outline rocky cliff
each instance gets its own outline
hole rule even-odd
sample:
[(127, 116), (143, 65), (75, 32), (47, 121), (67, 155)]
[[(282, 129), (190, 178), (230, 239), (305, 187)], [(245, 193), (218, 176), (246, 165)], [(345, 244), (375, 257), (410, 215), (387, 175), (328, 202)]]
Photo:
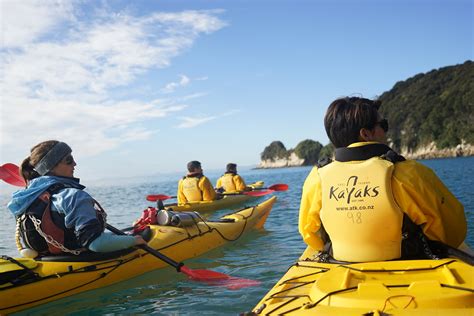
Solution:
[(400, 154), (409, 159), (423, 159), (442, 158), (455, 157), (470, 156), (474, 156), (474, 146), (471, 144), (467, 144), (465, 143), (459, 144), (455, 147), (438, 149), (434, 141), (427, 146), (418, 147), (416, 150), (412, 151), (407, 150), (407, 148), (402, 148)]
[(271, 159), (261, 160), (260, 164), (256, 167), (259, 168), (276, 168), (291, 167), (302, 166), (304, 163), (304, 159), (299, 158), (293, 151), (288, 158), (278, 158), (273, 160)]

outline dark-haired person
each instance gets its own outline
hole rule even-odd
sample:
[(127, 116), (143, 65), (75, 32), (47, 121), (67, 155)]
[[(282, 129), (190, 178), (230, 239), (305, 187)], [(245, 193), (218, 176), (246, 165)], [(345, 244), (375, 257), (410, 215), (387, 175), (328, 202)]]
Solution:
[(237, 165), (234, 163), (228, 163), (226, 166), (226, 172), (217, 180), (216, 185), (216, 190), (222, 190), (222, 192), (239, 192), (243, 191), (250, 190), (246, 185), (243, 179), (237, 172)]
[(21, 163), (20, 172), (27, 184), (26, 188), (13, 193), (12, 200), (8, 203), (8, 208), (16, 217), (23, 241), (29, 249), (33, 249), (41, 255), (71, 254), (78, 255), (86, 251), (101, 252), (111, 252), (146, 243), (141, 236), (120, 236), (104, 231), (107, 216), (98, 203), (84, 190), (84, 186), (79, 183), (79, 179), (73, 177), (76, 163), (71, 154), (72, 150), (66, 143), (53, 140), (42, 142), (33, 147), (29, 156)]
[(188, 173), (179, 181), (177, 195), (179, 205), (180, 204), (188, 202), (207, 201), (211, 201), (216, 199), (217, 195), (209, 179), (203, 175), (203, 171), (201, 167), (201, 163), (198, 161), (192, 161), (187, 164)]
[(325, 161), (313, 168), (304, 183), (299, 216), (299, 230), (305, 242), (314, 250), (324, 250), (323, 253), (341, 261), (360, 262), (387, 260), (402, 258), (429, 258), (437, 256), (426, 245), (435, 245), (434, 240), (455, 248), (461, 245), (466, 236), (467, 225), (463, 206), (452, 194), (431, 169), (413, 160), (406, 160), (385, 145), (388, 123), (378, 112), (381, 102), (357, 97), (347, 97), (334, 100), (328, 108), (324, 120), (326, 132), (335, 149), (334, 161)]

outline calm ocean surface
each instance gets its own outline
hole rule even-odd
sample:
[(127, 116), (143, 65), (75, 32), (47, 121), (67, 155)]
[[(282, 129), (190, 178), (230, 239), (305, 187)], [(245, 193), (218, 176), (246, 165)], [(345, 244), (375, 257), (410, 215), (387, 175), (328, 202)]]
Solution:
[[(299, 201), (303, 182), (310, 170), (308, 167), (267, 170), (245, 170), (240, 173), (248, 183), (263, 179), (267, 185), (278, 183), (287, 183), (290, 187), (289, 191), (277, 193), (278, 199), (263, 230), (253, 232), (245, 238), (186, 262), (189, 267), (196, 268), (210, 269), (232, 275), (261, 281), (261, 286), (234, 291), (219, 287), (205, 285), (188, 280), (171, 268), (162, 269), (103, 289), (88, 292), (37, 307), (23, 312), (17, 315), (46, 315), (143, 314), (166, 315), (236, 315), (240, 312), (251, 310), (265, 293), (270, 289), (298, 257), (305, 248), (297, 230)], [(159, 176), (155, 181), (107, 186), (102, 185), (88, 186), (87, 190), (99, 201), (109, 214), (109, 222), (119, 227), (129, 226), (131, 222), (141, 215), (141, 211), (151, 204), (144, 199), (147, 194), (158, 193), (174, 195), (176, 191), (178, 175)], [(469, 225), (467, 243), (474, 246), (474, 157), (450, 159), (428, 160), (420, 161), (434, 170), (464, 206)], [(18, 256), (14, 241), (14, 218), (5, 207), (10, 197), (1, 186), (0, 233), (0, 254)], [(214, 184), (219, 173), (206, 173)]]

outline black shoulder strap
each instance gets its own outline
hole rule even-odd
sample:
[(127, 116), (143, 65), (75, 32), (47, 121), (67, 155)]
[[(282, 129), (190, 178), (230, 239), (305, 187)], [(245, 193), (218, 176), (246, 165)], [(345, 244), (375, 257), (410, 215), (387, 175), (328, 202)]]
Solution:
[(316, 165), (319, 168), (321, 168), (327, 165), (332, 162), (332, 159), (328, 157), (324, 157), (319, 159)]
[(385, 159), (392, 162), (393, 163), (404, 161), (407, 160), (401, 155), (392, 150), (390, 150), (385, 153), (386, 154), (381, 155), (381, 158)]

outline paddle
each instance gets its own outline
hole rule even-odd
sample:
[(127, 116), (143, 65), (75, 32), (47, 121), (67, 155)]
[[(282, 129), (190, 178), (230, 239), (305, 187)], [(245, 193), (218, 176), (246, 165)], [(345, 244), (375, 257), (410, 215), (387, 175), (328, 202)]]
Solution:
[(5, 163), (4, 165), (0, 166), (0, 178), (6, 182), (7, 183), (16, 186), (21, 186), (25, 187), (27, 185), (26, 184), (22, 176), (21, 176), (19, 171), (19, 167), (14, 164), (10, 163)]
[(287, 191), (289, 187), (287, 184), (275, 184), (266, 188), (262, 187), (263, 188), (253, 188), (253, 190), (265, 190), (282, 191)]
[(154, 202), (155, 202), (159, 200), (163, 201), (169, 199), (177, 198), (177, 196), (170, 196), (162, 194), (158, 194), (156, 195), (147, 195), (146, 199), (149, 201)]
[[(185, 266), (183, 262), (177, 262), (147, 245), (139, 245), (137, 247), (142, 249), (173, 267), (179, 272), (183, 273), (193, 280), (206, 282), (210, 284), (219, 285), (223, 285), (231, 289), (238, 289), (246, 287), (259, 285), (260, 283), (254, 280), (232, 277), (226, 274), (214, 271), (201, 269), (198, 270), (194, 270)], [(127, 235), (124, 232), (106, 223), (106, 228), (117, 235)]]
[[(221, 193), (221, 195), (245, 195), (257, 197), (266, 195), (276, 191), (284, 191), (288, 190), (288, 185), (286, 184), (275, 184), (265, 188), (255, 188), (251, 190), (253, 191), (247, 191), (232, 193)], [(148, 195), (146, 198), (148, 201), (155, 202), (159, 200), (163, 201), (169, 199), (177, 198), (177, 196), (172, 196), (161, 194), (158, 194), (154, 195)]]

